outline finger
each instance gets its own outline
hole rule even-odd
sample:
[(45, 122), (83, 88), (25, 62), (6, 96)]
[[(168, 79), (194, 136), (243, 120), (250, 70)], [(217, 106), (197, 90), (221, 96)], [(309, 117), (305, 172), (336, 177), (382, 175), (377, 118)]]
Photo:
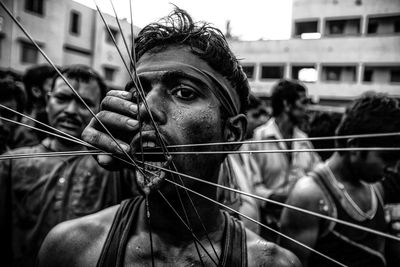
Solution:
[(132, 117), (136, 117), (137, 115), (137, 104), (134, 103), (130, 100), (123, 99), (116, 96), (106, 96), (101, 103), (101, 109), (110, 111), (124, 115)]
[(126, 143), (118, 139), (116, 139), (117, 143), (107, 134), (100, 131), (92, 127), (86, 127), (82, 134), (82, 139), (92, 145), (106, 152), (108, 152), (117, 155), (125, 155), (124, 151), (128, 154), (130, 150), (130, 146)]
[[(133, 119), (130, 117), (126, 116), (116, 113), (108, 111), (100, 111), (96, 116), (104, 125), (107, 129), (109, 129), (111, 133), (120, 134), (122, 137), (126, 134), (132, 134), (138, 131), (139, 125), (138, 121)], [(98, 130), (103, 131), (104, 130), (96, 125), (94, 128), (97, 128)]]
[(115, 97), (117, 97), (126, 100), (130, 101), (132, 98), (132, 93), (128, 92), (129, 91), (115, 90), (111, 90), (107, 92), (106, 96)]

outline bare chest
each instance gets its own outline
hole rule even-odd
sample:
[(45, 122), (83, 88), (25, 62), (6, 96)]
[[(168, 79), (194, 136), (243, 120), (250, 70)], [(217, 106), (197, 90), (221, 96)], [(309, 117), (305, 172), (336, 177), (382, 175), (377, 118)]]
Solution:
[(174, 242), (168, 243), (164, 242), (157, 236), (153, 235), (153, 240), (151, 243), (148, 232), (131, 238), (126, 247), (124, 262), (125, 262), (124, 266), (153, 266), (153, 261), (155, 266), (214, 266), (218, 264), (218, 259), (220, 256), (220, 245), (215, 243), (214, 242), (211, 247), (209, 240), (201, 240), (201, 245), (197, 242), (191, 242), (183, 245), (179, 244), (171, 245)]

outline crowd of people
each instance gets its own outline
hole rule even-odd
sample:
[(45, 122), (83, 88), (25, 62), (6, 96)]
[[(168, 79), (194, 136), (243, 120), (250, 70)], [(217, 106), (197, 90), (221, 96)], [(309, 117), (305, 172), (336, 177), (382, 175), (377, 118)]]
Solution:
[[(373, 92), (362, 95), (348, 106), (344, 114), (308, 111), (307, 88), (301, 81), (281, 79), (273, 86), (268, 104), (253, 95), (245, 74), (221, 32), (207, 23), (196, 22), (183, 10), (177, 8), (161, 22), (148, 25), (141, 30), (135, 42), (136, 61), (135, 72), (140, 82), (129, 82), (124, 90), (108, 90), (101, 76), (88, 66), (76, 65), (60, 67), (61, 72), (80, 96), (76, 95), (65, 81), (48, 65), (33, 66), (21, 77), (10, 71), (0, 72), (0, 208), (0, 255), (5, 266), (146, 266), (265, 266), (338, 266), (332, 259), (347, 266), (396, 266), (400, 260), (400, 241), (292, 209), (293, 206), (394, 236), (400, 235), (400, 165), (400, 99)], [(317, 254), (279, 234), (282, 233), (323, 254)], [(82, 101), (96, 114), (95, 119)], [(192, 144), (214, 144), (209, 146), (197, 146)], [(317, 140), (308, 137), (330, 137)]]

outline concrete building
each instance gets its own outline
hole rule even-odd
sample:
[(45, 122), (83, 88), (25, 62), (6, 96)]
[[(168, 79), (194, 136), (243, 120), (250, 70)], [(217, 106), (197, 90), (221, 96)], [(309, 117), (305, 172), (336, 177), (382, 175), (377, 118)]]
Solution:
[(248, 75), (253, 91), (258, 95), (264, 98), (269, 98), (271, 88), (277, 79), (285, 77), (303, 80), (308, 87), (310, 96), (322, 104), (339, 105), (346, 103), (363, 93), (372, 90), (386, 93), (396, 96), (400, 96), (400, 0), (293, 0), (292, 29), (292, 36), (289, 40), (231, 41), (231, 46), (238, 57), (243, 58), (242, 62)]
[[(61, 66), (72, 64), (85, 64), (91, 66), (104, 77), (109, 87), (116, 88), (122, 88), (129, 80), (129, 76), (100, 16), (97, 11), (71, 0), (2, 0), (27, 31), (56, 65)], [(47, 63), (45, 59), (24, 34), (5, 12), (1, 7), (0, 9), (0, 68), (10, 68), (18, 72), (22, 73), (28, 68), (36, 64)], [(130, 61), (114, 16), (104, 14), (105, 19), (111, 30), (125, 59)], [(131, 45), (131, 27), (126, 19), (121, 19), (120, 24), (129, 46)], [(138, 28), (134, 26), (134, 34), (138, 33)]]

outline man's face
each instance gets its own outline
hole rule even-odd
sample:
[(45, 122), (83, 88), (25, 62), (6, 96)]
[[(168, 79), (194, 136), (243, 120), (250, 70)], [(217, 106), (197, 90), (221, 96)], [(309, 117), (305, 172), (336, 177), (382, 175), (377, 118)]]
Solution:
[[(93, 116), (90, 113), (61, 78), (57, 78), (53, 91), (50, 93), (46, 110), (49, 118), (49, 124), (57, 129), (76, 137), (80, 138), (83, 130)], [(94, 113), (98, 112), (101, 98), (100, 88), (95, 80), (90, 80), (88, 83), (73, 79), (69, 79), (69, 82), (91, 109)]]
[[(192, 76), (186, 67), (189, 66), (208, 71), (212, 74), (216, 73), (206, 62), (193, 54), (186, 48), (171, 47), (166, 50), (155, 53), (145, 53), (138, 62), (137, 72), (146, 95), (146, 100), (163, 139), (167, 145), (219, 142), (223, 140), (223, 124), (221, 116), (219, 101), (201, 78)], [(208, 177), (213, 175), (221, 160), (221, 156), (215, 155), (174, 155), (173, 160), (179, 172), (198, 177)], [(142, 128), (143, 146), (148, 147), (159, 145), (153, 125), (143, 104), (140, 105), (140, 116), (143, 124)], [(140, 152), (140, 134), (138, 133), (133, 138), (132, 145), (133, 151)], [(165, 158), (145, 157), (146, 162), (165, 162)], [(199, 150), (199, 148), (188, 148), (183, 151), (192, 151)], [(157, 178), (155, 174), (151, 179)], [(166, 174), (161, 172), (161, 176)]]
[(290, 108), (289, 115), (291, 119), (294, 124), (299, 125), (302, 123), (306, 116), (307, 99), (306, 94), (305, 92), (300, 92), (299, 95), (299, 97)]
[[(16, 124), (3, 120), (0, 119), (0, 147), (6, 145), (13, 132), (16, 127)], [(0, 108), (0, 116), (11, 120), (16, 121), (18, 120), (18, 116), (15, 113), (2, 108)], [(13, 110), (17, 110), (17, 103), (15, 99), (11, 99), (13, 100), (0, 100), (0, 104), (1, 104)]]
[(248, 123), (247, 124), (247, 130), (246, 137), (248, 138), (252, 138), (254, 129), (263, 124), (267, 122), (269, 118), (268, 112), (266, 110), (263, 106), (258, 106), (258, 107), (251, 109), (248, 110), (246, 115)]
[(399, 159), (393, 158), (384, 157), (383, 154), (385, 152), (373, 151), (369, 151), (361, 155), (358, 162), (353, 165), (357, 170), (356, 171), (360, 177), (359, 178), (364, 181), (369, 183), (373, 183), (377, 182), (383, 178), (385, 173), (385, 168), (394, 168)]
[(44, 81), (43, 86), (43, 90), (45, 93), (46, 94), (47, 94), (51, 92), (52, 80), (54, 79), (50, 78), (48, 78)]

